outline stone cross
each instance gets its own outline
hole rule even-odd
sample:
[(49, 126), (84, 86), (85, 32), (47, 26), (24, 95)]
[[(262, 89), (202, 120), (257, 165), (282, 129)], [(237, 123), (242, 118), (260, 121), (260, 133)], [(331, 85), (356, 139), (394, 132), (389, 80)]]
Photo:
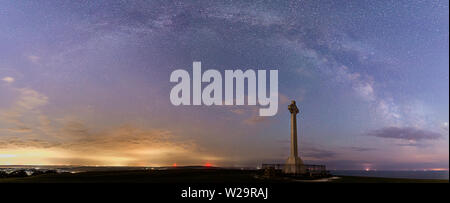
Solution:
[(291, 148), (290, 155), (287, 160), (284, 169), (284, 173), (293, 174), (301, 174), (305, 172), (305, 168), (304, 167), (303, 162), (299, 156), (298, 157), (297, 138), (297, 123), (296, 116), (299, 112), (299, 110), (296, 105), (296, 101), (295, 103), (294, 99), (288, 107), (289, 110), (291, 114)]

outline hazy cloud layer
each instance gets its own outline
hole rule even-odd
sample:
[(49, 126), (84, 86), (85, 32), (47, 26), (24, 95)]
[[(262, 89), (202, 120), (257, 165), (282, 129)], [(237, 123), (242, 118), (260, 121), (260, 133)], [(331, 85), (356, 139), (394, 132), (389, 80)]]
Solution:
[(365, 147), (350, 147), (351, 150), (358, 152), (364, 152), (376, 150), (375, 148)]
[[(169, 131), (156, 129), (150, 130), (146, 130), (130, 126), (123, 126), (111, 129), (105, 132), (90, 133), (83, 125), (73, 126), (68, 129), (62, 130), (67, 132), (64, 137), (54, 140), (29, 138), (25, 137), (21, 138), (14, 137), (6, 138), (0, 138), (0, 150), (8, 155), (8, 151), (21, 151), (22, 153), (35, 150), (48, 151), (53, 151), (60, 154), (64, 154), (66, 158), (57, 159), (57, 162), (54, 162), (59, 154), (42, 154), (36, 153), (35, 156), (39, 156), (43, 163), (60, 164), (91, 164), (95, 163), (98, 165), (169, 165), (176, 162), (182, 164), (191, 164), (205, 161), (206, 154), (200, 154), (198, 146), (191, 141), (180, 139)], [(31, 156), (19, 154), (23, 161), (34, 162)], [(78, 162), (71, 162), (74, 158)]]
[(416, 141), (425, 140), (432, 140), (441, 138), (442, 136), (441, 134), (434, 132), (420, 129), (412, 127), (407, 127), (403, 128), (399, 127), (388, 127), (381, 129), (372, 131), (367, 134), (370, 136), (372, 136), (384, 138), (388, 138), (406, 140)]
[(305, 147), (307, 148), (303, 148), (302, 150), (301, 157), (302, 155), (305, 159), (312, 160), (326, 160), (334, 158), (338, 155), (338, 153), (330, 150), (324, 149), (320, 149), (312, 147)]
[(222, 159), (204, 152), (200, 153), (201, 148), (191, 140), (175, 135), (170, 130), (137, 127), (132, 125), (109, 126), (106, 130), (99, 130), (86, 124), (82, 120), (71, 118), (50, 118), (39, 108), (46, 105), (48, 101), (48, 97), (30, 88), (21, 88), (9, 87), (17, 94), (16, 98), (11, 104), (9, 108), (0, 109), (0, 155), (0, 164), (37, 164), (114, 165), (169, 165), (173, 162), (184, 164), (202, 163), (206, 161), (216, 161)]
[(3, 81), (7, 83), (11, 83), (15, 81), (16, 80), (12, 77), (7, 76), (7, 77), (2, 78), (2, 82)]

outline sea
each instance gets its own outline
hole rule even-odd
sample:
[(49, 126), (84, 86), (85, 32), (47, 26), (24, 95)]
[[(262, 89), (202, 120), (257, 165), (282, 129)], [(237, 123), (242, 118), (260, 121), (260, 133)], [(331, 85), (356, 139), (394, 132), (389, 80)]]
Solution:
[(449, 170), (437, 171), (399, 171), (377, 170), (368, 170), (370, 171), (362, 170), (330, 170), (331, 174), (335, 175), (348, 176), (356, 176), (373, 177), (396, 178), (420, 179), (434, 179), (449, 180)]

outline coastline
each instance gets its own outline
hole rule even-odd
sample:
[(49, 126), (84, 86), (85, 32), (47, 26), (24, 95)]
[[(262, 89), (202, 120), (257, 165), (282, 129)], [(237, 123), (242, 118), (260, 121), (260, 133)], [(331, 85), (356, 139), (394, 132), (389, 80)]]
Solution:
[(0, 178), (0, 183), (246, 183), (253, 184), (292, 183), (296, 184), (313, 183), (449, 183), (449, 179), (422, 179), (400, 178), (376, 177), (352, 176), (333, 175), (326, 178), (308, 178), (310, 179), (279, 176), (267, 177), (257, 170), (248, 170), (226, 169), (214, 168), (192, 169), (181, 168), (181, 169), (149, 170), (123, 170), (101, 171), (90, 171), (75, 173), (66, 172), (62, 173), (57, 173), (41, 174), (33, 176), (23, 177), (6, 177)]

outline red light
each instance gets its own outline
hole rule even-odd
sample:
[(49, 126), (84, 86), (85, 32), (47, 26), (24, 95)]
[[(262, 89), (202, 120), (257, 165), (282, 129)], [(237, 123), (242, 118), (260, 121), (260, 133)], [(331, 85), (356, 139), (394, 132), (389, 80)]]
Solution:
[(174, 167), (177, 167), (177, 164), (175, 163), (174, 162), (172, 166)]
[(211, 163), (207, 162), (207, 164), (206, 162), (204, 166), (207, 167), (211, 167), (213, 165)]

